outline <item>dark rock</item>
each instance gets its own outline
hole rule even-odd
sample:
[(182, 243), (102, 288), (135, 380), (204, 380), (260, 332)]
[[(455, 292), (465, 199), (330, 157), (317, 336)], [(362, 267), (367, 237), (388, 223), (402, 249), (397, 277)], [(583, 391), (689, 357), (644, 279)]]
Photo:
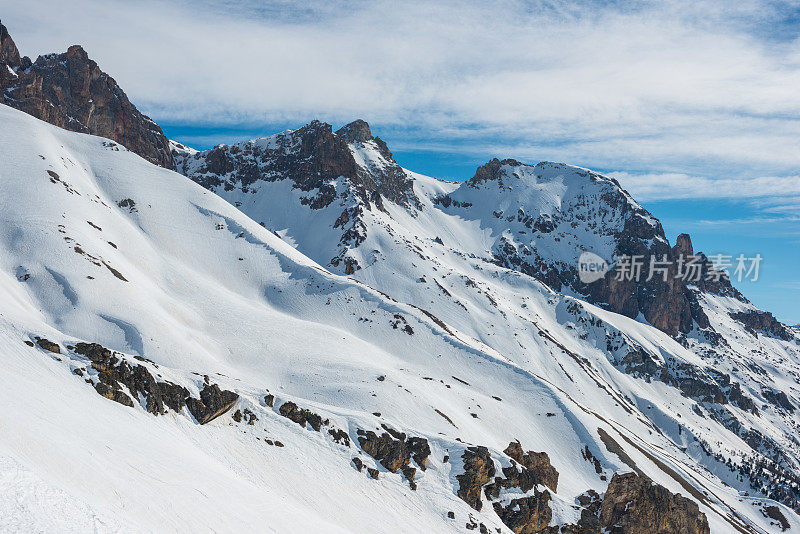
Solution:
[(602, 527), (599, 516), (602, 501), (599, 495), (593, 490), (589, 490), (577, 498), (578, 502), (581, 506), (581, 516), (576, 527), (572, 531), (578, 534), (600, 533)]
[(368, 123), (360, 119), (358, 119), (337, 130), (336, 134), (349, 143), (356, 142), (364, 142), (371, 141), (373, 137)]
[(226, 390), (221, 390), (217, 384), (210, 385), (206, 384), (200, 394), (200, 400), (191, 397), (187, 399), (186, 404), (190, 412), (200, 424), (205, 424), (222, 415), (233, 407), (239, 397), (236, 393)]
[(350, 439), (348, 434), (344, 430), (334, 428), (330, 428), (328, 431), (329, 435), (331, 435), (334, 441), (338, 444), (344, 445), (348, 447), (350, 446)]
[(265, 401), (266, 406), (271, 407), (275, 406), (274, 405), (275, 396), (271, 394), (267, 394), (264, 398), (264, 403)]
[(48, 340), (44, 338), (35, 337), (36, 344), (41, 348), (50, 352), (61, 354), (60, 347), (57, 343)]
[(482, 182), (489, 181), (496, 181), (501, 188), (503, 187), (502, 176), (500, 170), (502, 166), (507, 165), (514, 167), (522, 166), (522, 163), (513, 159), (509, 159), (499, 160), (498, 158), (494, 158), (482, 166), (478, 167), (474, 176), (468, 180), (468, 184), (475, 186)]
[(155, 415), (164, 414), (166, 406), (175, 411), (180, 411), (186, 403), (189, 393), (184, 387), (167, 382), (158, 382), (144, 365), (132, 365), (108, 349), (96, 343), (86, 343), (80, 342), (75, 345), (74, 352), (88, 358), (91, 362), (91, 366), (98, 371), (98, 380), (115, 391), (124, 386), (136, 397), (143, 398), (146, 403), (145, 407), (147, 411)]
[(791, 526), (789, 522), (778, 506), (773, 505), (769, 505), (764, 507), (763, 511), (765, 515), (769, 518), (777, 521), (780, 525), (782, 531), (788, 530)]
[(426, 470), (427, 461), (431, 453), (431, 450), (427, 439), (420, 437), (409, 437), (406, 442), (407, 447), (416, 463), (422, 470)]
[(692, 398), (698, 399), (704, 402), (710, 402), (724, 404), (729, 401), (718, 385), (709, 379), (687, 377), (681, 380), (679, 386), (682, 392)]
[(495, 474), (495, 466), (488, 449), (483, 446), (467, 447), (462, 457), (464, 465), (464, 473), (455, 476), (460, 485), (457, 491), (457, 496), (478, 511), (482, 509), (481, 488), (492, 480)]
[(410, 466), (406, 466), (401, 468), (401, 470), (404, 475), (409, 483), (411, 489), (416, 491), (417, 486), (414, 480), (416, 472), (415, 468)]
[(763, 389), (762, 394), (767, 401), (773, 405), (783, 409), (791, 413), (793, 413), (796, 409), (785, 392), (768, 389)]
[(184, 387), (168, 382), (159, 382), (158, 385), (161, 391), (161, 395), (162, 401), (167, 407), (176, 412), (180, 412), (185, 405), (189, 395), (188, 390)]
[(21, 65), (21, 58), (18, 50), (15, 44), (4, 25), (0, 24), (0, 62), (4, 63), (13, 69)]
[(357, 430), (359, 444), (364, 451), (375, 459), (384, 467), (391, 472), (395, 472), (399, 470), (404, 473), (412, 489), (416, 489), (416, 484), (413, 479), (417, 469), (409, 465), (412, 458), (422, 470), (426, 469), (427, 460), (431, 452), (427, 439), (420, 437), (411, 437), (407, 438), (405, 434), (384, 425), (385, 432), (379, 436), (375, 432), (359, 429)]
[(633, 473), (620, 474), (616, 473), (612, 478), (602, 502), (600, 519), (603, 526), (611, 533), (640, 534), (649, 534), (655, 532), (681, 534), (709, 534), (709, 525), (706, 517), (695, 502), (678, 494), (674, 494), (662, 486), (655, 484), (649, 479)]
[(744, 312), (738, 312), (730, 314), (733, 319), (743, 324), (748, 332), (754, 335), (759, 332), (771, 335), (783, 340), (788, 341), (793, 338), (786, 326), (779, 322), (771, 313), (758, 310), (751, 310)]
[(541, 483), (549, 488), (555, 493), (557, 488), (559, 474), (551, 464), (548, 455), (544, 452), (532, 452), (534, 451), (523, 452), (521, 445), (517, 440), (509, 445), (503, 452), (516, 461), (533, 474)]
[(357, 431), (359, 444), (365, 452), (380, 462), (388, 471), (395, 472), (408, 465), (411, 458), (411, 454), (404, 440), (393, 438), (390, 434), (386, 432), (379, 436), (375, 432), (359, 430)]
[(124, 405), (128, 407), (133, 407), (134, 403), (129, 396), (120, 390), (111, 387), (102, 382), (98, 382), (95, 386), (97, 393), (113, 401)]
[(370, 477), (376, 480), (379, 478), (379, 473), (378, 469), (367, 467), (367, 471)]
[[(316, 120), (298, 129), (278, 135), (276, 148), (264, 148), (248, 145), (219, 146), (191, 157), (195, 160), (202, 159), (202, 164), (188, 177), (211, 189), (221, 187), (227, 190), (238, 189), (245, 190), (257, 180), (271, 181), (291, 179), (297, 189), (305, 192), (316, 191), (313, 196), (306, 197), (301, 201), (313, 209), (319, 209), (330, 205), (336, 197), (336, 191), (329, 183), (342, 176), (349, 181), (362, 204), (368, 206), (374, 205), (383, 210), (383, 198), (401, 205), (420, 205), (413, 189), (412, 182), (401, 167), (395, 163), (384, 142), (372, 135), (365, 121), (356, 121), (333, 133), (331, 125)], [(362, 168), (356, 162), (347, 143), (363, 143), (374, 142), (388, 165), (378, 167)], [(347, 216), (352, 231), (358, 233), (360, 218), (354, 213)], [(178, 172), (188, 173), (187, 158), (178, 158)]]
[(493, 503), (494, 510), (504, 524), (517, 534), (532, 534), (541, 532), (546, 529), (552, 518), (552, 511), (549, 504), (551, 497), (548, 491), (541, 492), (534, 490), (534, 495), (510, 500), (509, 504), (505, 506), (498, 502)]
[[(143, 114), (132, 104), (113, 78), (101, 70), (80, 46), (71, 46), (65, 53), (40, 56), (23, 70), (19, 54), (5, 27), (0, 27), (0, 102), (15, 108), (62, 128), (112, 139), (151, 162), (172, 169), (174, 165), (168, 141), (157, 124)], [(15, 69), (15, 75), (11, 77), (7, 67)]]
[(364, 465), (361, 459), (357, 457), (353, 457), (355, 458), (352, 458), (352, 462), (357, 470), (361, 472), (364, 466)]
[(287, 418), (305, 428), (307, 423), (316, 431), (320, 431), (323, 424), (327, 424), (328, 420), (323, 420), (321, 416), (303, 408), (299, 408), (296, 404), (290, 401), (283, 404), (279, 410), (280, 415)]

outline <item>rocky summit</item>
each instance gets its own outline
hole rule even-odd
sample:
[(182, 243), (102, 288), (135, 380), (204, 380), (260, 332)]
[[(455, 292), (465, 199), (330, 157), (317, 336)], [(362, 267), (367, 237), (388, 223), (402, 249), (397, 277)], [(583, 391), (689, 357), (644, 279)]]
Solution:
[(153, 120), (139, 112), (113, 78), (101, 70), (80, 45), (70, 46), (66, 52), (41, 55), (33, 62), (27, 56), (21, 57), (6, 27), (0, 24), (0, 102), (67, 130), (95, 135), (113, 140), (149, 161), (166, 168), (174, 167), (168, 141), (161, 129)]
[[(364, 119), (336, 127), (318, 120), (278, 134), (198, 151), (165, 137), (79, 47), (29, 61), (0, 25), (0, 190), (0, 403), (4, 408), (0, 438), (0, 532), (249, 532), (405, 532), (697, 534), (764, 534), (800, 531), (800, 331), (753, 305), (684, 233), (671, 244), (660, 223), (610, 176), (563, 163), (491, 159), (460, 182), (443, 181), (404, 169)], [(590, 253), (599, 269), (591, 280), (582, 277), (581, 258)], [(635, 255), (645, 267), (643, 275), (633, 277), (627, 260)], [(689, 257), (699, 277), (679, 277)], [(646, 275), (650, 263), (663, 265), (659, 276)]]

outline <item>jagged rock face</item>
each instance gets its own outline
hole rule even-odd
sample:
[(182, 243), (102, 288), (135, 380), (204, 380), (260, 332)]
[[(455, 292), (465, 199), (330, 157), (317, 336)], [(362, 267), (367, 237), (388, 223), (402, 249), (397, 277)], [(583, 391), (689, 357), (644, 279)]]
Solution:
[(204, 186), (223, 195), (225, 191), (237, 190), (247, 192), (257, 181), (272, 182), (290, 179), (298, 190), (305, 192), (315, 191), (314, 195), (303, 198), (301, 202), (317, 210), (330, 205), (338, 195), (333, 183), (342, 177), (362, 204), (383, 208), (383, 198), (404, 206), (419, 205), (412, 188), (412, 182), (395, 162), (385, 143), (372, 135), (368, 123), (358, 119), (334, 133), (330, 124), (314, 121), (296, 130), (290, 130), (267, 138), (254, 140), (229, 146), (222, 145), (206, 151), (193, 153), (174, 151), (178, 171)]
[(189, 410), (195, 418), (200, 424), (205, 424), (222, 415), (233, 407), (239, 397), (236, 393), (227, 390), (223, 390), (216, 384), (206, 384), (201, 392), (199, 400), (191, 397), (187, 399), (186, 404)]
[(369, 126), (367, 122), (361, 119), (358, 119), (337, 130), (336, 134), (344, 139), (347, 143), (358, 142), (363, 143), (374, 139)]
[(494, 463), (488, 448), (481, 446), (467, 448), (462, 456), (464, 464), (464, 473), (455, 476), (459, 483), (459, 487), (457, 494), (460, 498), (476, 510), (480, 511), (483, 504), (481, 498), (481, 490), (483, 486), (491, 481), (495, 473), (495, 468)]
[(542, 532), (546, 529), (552, 518), (552, 511), (549, 504), (551, 499), (549, 492), (540, 492), (536, 490), (532, 496), (512, 499), (508, 505), (504, 506), (500, 503), (493, 503), (494, 510), (506, 526), (516, 534), (533, 534)]
[(430, 446), (425, 438), (417, 437), (407, 437), (405, 433), (399, 432), (385, 425), (383, 427), (386, 431), (379, 436), (373, 431), (358, 430), (358, 441), (363, 450), (376, 459), (391, 472), (395, 472), (407, 466), (412, 458), (421, 469), (425, 470), (428, 458), (431, 453)]
[(516, 534), (532, 534), (546, 531), (552, 518), (551, 499), (550, 491), (538, 489), (543, 485), (555, 492), (557, 487), (558, 472), (551, 466), (549, 456), (543, 452), (524, 451), (519, 441), (510, 443), (505, 452), (512, 460), (512, 465), (502, 469), (503, 476), (495, 476), (496, 469), (490, 451), (484, 446), (467, 447), (462, 456), (464, 472), (455, 476), (459, 483), (457, 495), (475, 509), (480, 511), (482, 507), (481, 488), (502, 522)]
[(155, 415), (165, 414), (165, 406), (177, 412), (186, 404), (189, 393), (184, 387), (168, 382), (157, 382), (150, 372), (142, 365), (133, 366), (108, 349), (96, 343), (81, 343), (76, 344), (74, 352), (89, 359), (93, 368), (98, 371), (98, 383), (94, 385), (98, 393), (109, 399), (130, 407), (134, 405), (129, 396), (120, 389), (124, 385), (135, 397), (144, 399), (147, 411)]
[(786, 341), (792, 340), (792, 336), (787, 328), (774, 317), (771, 313), (758, 310), (732, 313), (731, 317), (743, 324), (748, 331), (754, 334), (758, 332), (769, 334)]
[[(700, 291), (704, 291), (715, 295), (732, 297), (746, 303), (749, 302), (738, 290), (733, 287), (728, 276), (725, 272), (715, 270), (711, 261), (700, 251), (696, 255), (699, 259), (698, 262), (700, 266), (698, 279), (687, 282), (691, 285), (695, 285)], [(683, 233), (676, 238), (676, 243), (672, 250), (672, 257), (676, 260), (681, 257), (688, 259), (695, 255), (689, 234)], [(708, 276), (713, 273), (717, 276)]]
[[(654, 224), (641, 216), (628, 216), (622, 230), (617, 235), (616, 257), (642, 257), (642, 276), (638, 279), (617, 279), (617, 269), (589, 287), (589, 295), (606, 304), (614, 311), (630, 317), (635, 317), (641, 312), (650, 324), (672, 336), (690, 331), (695, 321), (702, 329), (709, 326), (708, 319), (698, 304), (695, 296), (679, 276), (678, 257), (674, 248), (670, 248), (660, 223), (653, 218)], [(659, 263), (666, 258), (668, 264), (666, 281), (662, 275), (657, 274), (648, 280), (651, 260)], [(610, 195), (614, 202), (626, 202), (623, 195)], [(678, 250), (687, 245), (683, 240)]]
[[(491, 204), (492, 227), (500, 236), (494, 248), (494, 260), (497, 264), (534, 276), (557, 291), (566, 286), (619, 313), (633, 318), (641, 314), (654, 326), (671, 335), (690, 331), (694, 321), (702, 328), (708, 326), (708, 321), (695, 296), (677, 275), (677, 264), (660, 222), (631, 198), (615, 180), (590, 171), (556, 163), (545, 162), (532, 166), (510, 159), (502, 160), (494, 159), (477, 169), (473, 177), (451, 194), (438, 198), (437, 203), (449, 211), (469, 217), (487, 209), (483, 204)], [(589, 284), (583, 283), (578, 277), (577, 260), (589, 243), (594, 243), (598, 250), (587, 249), (609, 260), (640, 255), (644, 274), (638, 279), (617, 278), (615, 269), (599, 280)], [(661, 262), (665, 257), (671, 264), (666, 281), (661, 275), (647, 279), (651, 257)]]
[(14, 68), (20, 66), (21, 58), (18, 50), (14, 42), (11, 38), (5, 26), (0, 23), (0, 61)]
[(279, 411), (280, 415), (287, 418), (305, 428), (307, 423), (314, 430), (319, 432), (323, 424), (327, 424), (327, 420), (323, 420), (323, 418), (317, 414), (306, 409), (300, 408), (293, 402), (286, 402), (280, 407)]
[(168, 141), (157, 124), (137, 110), (114, 79), (100, 69), (81, 46), (72, 46), (64, 53), (39, 56), (31, 65), (29, 58), (21, 58), (5, 27), (0, 27), (0, 88), (1, 102), (62, 128), (112, 139), (151, 162), (172, 169), (174, 165)]
[(662, 486), (655, 484), (650, 480), (635, 473), (614, 474), (606, 492), (601, 508), (601, 522), (610, 533), (645, 534), (656, 532), (667, 534), (706, 534), (710, 532), (708, 521), (695, 502), (678, 494), (673, 494)]
[(524, 452), (519, 441), (511, 442), (504, 452), (531, 473), (544, 485), (556, 493), (559, 474), (550, 462), (549, 456), (544, 452), (534, 452), (532, 451)]

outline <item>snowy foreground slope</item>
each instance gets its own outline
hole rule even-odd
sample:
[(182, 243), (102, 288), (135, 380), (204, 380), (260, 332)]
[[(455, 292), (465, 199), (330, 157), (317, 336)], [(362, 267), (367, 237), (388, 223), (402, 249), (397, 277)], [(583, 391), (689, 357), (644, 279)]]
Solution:
[[(792, 389), (798, 368), (796, 332), (786, 339), (746, 332), (725, 310), (753, 308), (738, 298), (697, 291), (713, 329), (732, 341), (709, 355), (708, 329), (695, 328), (678, 339), (646, 323), (586, 302), (565, 286), (560, 293), (516, 269), (483, 260), (502, 231), (433, 201), (447, 194), (457, 201), (459, 186), (395, 170), (380, 151), (363, 153), (357, 164), (382, 171), (359, 175), (363, 181), (333, 184), (336, 201), (324, 206), (327, 184), (306, 184), (320, 207), (284, 178), (254, 183), (262, 194), (229, 189), (230, 203), (179, 174), (155, 166), (108, 140), (62, 130), (0, 105), (0, 490), (0, 532), (183, 532), (187, 531), (358, 532), (554, 531), (593, 515), (595, 533), (602, 523), (637, 526), (632, 514), (663, 521), (663, 507), (689, 531), (754, 532), (800, 530), (800, 519), (787, 505), (766, 499), (719, 456), (749, 462), (756, 449), (732, 428), (732, 419), (769, 438), (780, 451), (775, 464), (797, 473), (796, 396)], [(759, 399), (757, 414), (728, 399), (703, 400), (673, 383), (621, 368), (632, 347), (675, 375), (725, 371), (739, 386), (740, 394)], [(614, 501), (610, 487), (626, 472), (636, 472), (669, 490), (652, 498), (649, 487)], [(362, 236), (331, 252), (341, 242), (341, 203), (351, 210)], [(792, 396), (786, 409), (767, 403), (759, 384), (768, 383)], [(522, 456), (509, 444), (518, 440), (522, 450), (547, 454)], [(375, 142), (353, 138), (354, 151)]]

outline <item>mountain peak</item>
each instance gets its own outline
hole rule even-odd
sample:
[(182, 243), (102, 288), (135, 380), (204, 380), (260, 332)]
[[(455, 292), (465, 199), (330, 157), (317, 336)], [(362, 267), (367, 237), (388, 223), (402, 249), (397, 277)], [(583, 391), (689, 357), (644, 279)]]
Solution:
[(21, 58), (18, 50), (5, 27), (0, 24), (0, 102), (59, 127), (70, 130), (109, 138), (151, 162), (173, 170), (174, 165), (168, 141), (158, 125), (140, 112), (129, 100), (113, 78), (101, 70), (81, 45), (71, 45), (66, 52), (40, 55), (32, 65), (28, 58)]
[(337, 130), (336, 134), (344, 139), (349, 143), (356, 142), (364, 142), (374, 140), (368, 123), (362, 119), (358, 119)]
[(673, 249), (676, 255), (681, 255), (685, 257), (693, 256), (693, 247), (690, 235), (686, 233), (681, 233), (676, 239), (676, 243)]
[(474, 176), (469, 180), (470, 184), (475, 184), (486, 181), (495, 181), (499, 178), (501, 169), (504, 165), (513, 166), (522, 166), (523, 164), (516, 160), (508, 158), (501, 160), (494, 158), (485, 164), (477, 168)]
[(6, 27), (0, 22), (0, 62), (3, 62), (12, 67), (20, 66), (21, 58), (18, 50)]
[(66, 57), (76, 57), (81, 58), (88, 61), (89, 59), (88, 54), (85, 50), (81, 45), (71, 45), (66, 52)]

